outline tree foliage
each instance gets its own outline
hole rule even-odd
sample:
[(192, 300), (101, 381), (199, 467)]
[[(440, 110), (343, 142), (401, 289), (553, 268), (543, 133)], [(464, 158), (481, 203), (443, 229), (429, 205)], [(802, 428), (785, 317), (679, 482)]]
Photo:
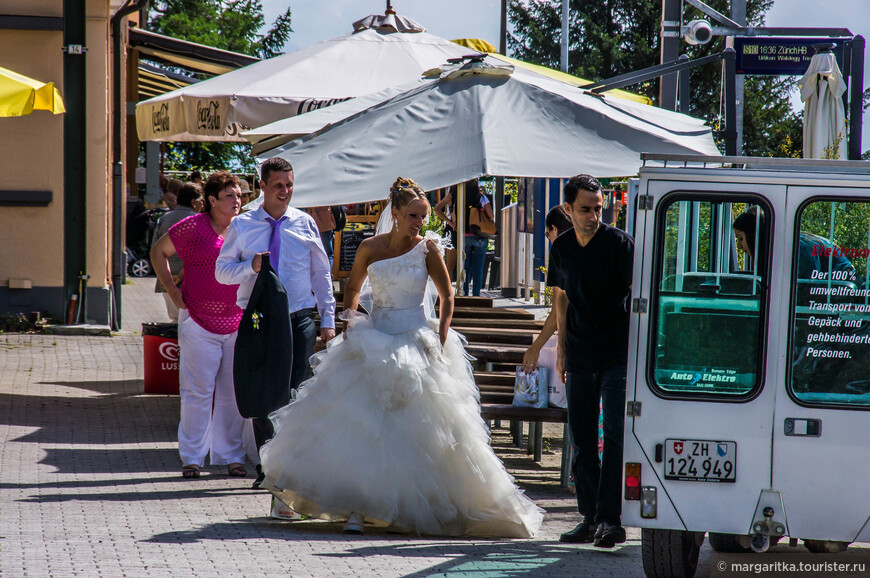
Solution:
[[(292, 31), (292, 21), (290, 8), (276, 19), (269, 31), (264, 34), (258, 33), (265, 23), (261, 0), (158, 0), (152, 9), (153, 15), (149, 22), (149, 28), (154, 32), (221, 49), (259, 57), (265, 59), (279, 55)], [(166, 143), (164, 165), (167, 169), (187, 171), (195, 169), (209, 171), (227, 168), (235, 170), (252, 170), (256, 165), (250, 154), (250, 145), (218, 142), (188, 143)], [(187, 76), (204, 77), (190, 71), (183, 71)]]
[[(594, 81), (659, 64), (661, 0), (569, 0), (569, 73)], [(744, 154), (771, 156), (791, 156), (802, 147), (801, 116), (790, 109), (789, 94), (795, 79), (788, 77), (746, 76), (744, 105)], [(561, 0), (511, 0), (508, 12), (514, 30), (508, 41), (508, 47), (514, 57), (554, 68), (559, 68), (561, 32)], [(724, 105), (720, 102), (722, 66), (709, 65), (693, 68), (690, 73), (691, 84), (690, 115), (705, 119), (716, 130), (722, 128)], [(773, 0), (747, 0), (747, 23), (752, 26), (764, 26), (764, 13), (773, 5)], [(693, 59), (724, 50), (724, 37), (715, 37), (709, 44), (697, 46), (681, 45), (682, 51)], [(658, 79), (627, 88), (650, 97), (656, 103), (658, 99)], [(729, 13), (729, 0), (706, 0), (707, 4), (725, 15)], [(703, 16), (698, 10), (685, 3), (683, 22)]]
[(292, 32), (292, 21), (290, 8), (277, 18), (271, 29), (265, 34), (258, 33), (265, 23), (261, 0), (159, 0), (153, 9), (155, 14), (149, 23), (150, 28), (159, 33), (218, 48), (262, 58), (268, 58), (278, 55)]

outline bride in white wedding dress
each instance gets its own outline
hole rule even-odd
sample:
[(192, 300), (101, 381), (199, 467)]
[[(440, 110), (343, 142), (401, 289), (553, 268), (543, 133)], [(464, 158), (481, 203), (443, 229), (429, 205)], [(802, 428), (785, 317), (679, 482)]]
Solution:
[[(298, 513), (333, 520), (349, 520), (344, 530), (361, 534), (364, 519), (374, 524), (399, 526), (415, 533), (447, 536), (532, 537), (541, 525), (544, 512), (520, 491), (490, 446), (489, 430), (480, 416), (479, 395), (462, 337), (450, 329), (453, 301), (449, 278), (435, 235), (418, 236), (430, 209), (422, 190), (412, 180), (399, 178), (391, 189), (393, 229), (364, 241), (358, 249), (345, 295), (345, 311), (350, 313), (347, 330), (311, 359), (315, 374), (301, 386), (296, 400), (271, 415), (276, 436), (260, 450), (267, 489)], [(363, 281), (368, 275), (374, 302), (370, 317), (355, 313)], [(440, 320), (426, 315), (426, 287), (430, 276), (440, 296)]]

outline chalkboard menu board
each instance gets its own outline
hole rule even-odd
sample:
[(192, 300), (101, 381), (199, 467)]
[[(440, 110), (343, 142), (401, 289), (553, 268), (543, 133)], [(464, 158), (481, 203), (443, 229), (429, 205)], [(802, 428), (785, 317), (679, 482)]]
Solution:
[(372, 226), (371, 228), (363, 228), (355, 230), (346, 229), (341, 232), (341, 236), (339, 256), (339, 271), (345, 271), (349, 272), (352, 268), (357, 250), (362, 241), (375, 235), (375, 230)]

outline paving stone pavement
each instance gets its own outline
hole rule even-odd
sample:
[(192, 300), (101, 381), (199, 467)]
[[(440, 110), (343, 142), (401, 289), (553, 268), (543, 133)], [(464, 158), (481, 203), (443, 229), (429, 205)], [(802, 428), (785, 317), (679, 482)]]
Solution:
[[(222, 468), (206, 467), (200, 480), (182, 480), (176, 446), (179, 397), (143, 395), (142, 321), (166, 321), (162, 297), (153, 293), (153, 279), (133, 279), (123, 289), (123, 330), (110, 338), (38, 335), (0, 335), (0, 576), (213, 576), (219, 573), (246, 576), (340, 577), (445, 576), (642, 576), (639, 529), (628, 529), (629, 541), (610, 551), (558, 543), (558, 535), (577, 523), (574, 497), (558, 486), (560, 427), (546, 432), (552, 447), (541, 464), (536, 464), (521, 450), (511, 447), (506, 430), (496, 430), (493, 444), (528, 495), (548, 512), (540, 535), (532, 540), (474, 540), (410, 537), (375, 531), (352, 537), (341, 534), (341, 525), (316, 521), (287, 522), (268, 518), (269, 494), (249, 488), (251, 480), (230, 479)], [(697, 576), (710, 575), (710, 548), (705, 543)]]

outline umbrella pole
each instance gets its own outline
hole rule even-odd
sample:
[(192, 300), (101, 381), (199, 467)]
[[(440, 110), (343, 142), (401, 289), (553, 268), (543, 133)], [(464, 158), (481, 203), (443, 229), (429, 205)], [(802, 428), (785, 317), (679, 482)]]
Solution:
[(462, 182), (457, 185), (456, 200), (456, 217), (457, 245), (456, 250), (457, 254), (456, 263), (457, 270), (455, 280), (456, 278), (455, 294), (460, 295), (462, 283), (462, 277), (464, 270), (464, 233), (466, 228), (465, 219), (465, 183)]

